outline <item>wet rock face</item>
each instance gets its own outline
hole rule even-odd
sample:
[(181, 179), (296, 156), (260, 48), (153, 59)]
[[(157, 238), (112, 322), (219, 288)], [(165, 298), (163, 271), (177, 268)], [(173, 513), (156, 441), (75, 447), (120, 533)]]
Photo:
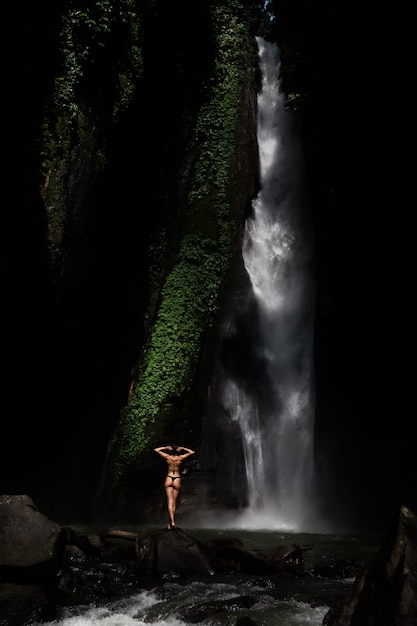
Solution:
[(400, 511), (399, 517), (390, 529), (372, 565), (360, 576), (356, 579), (350, 599), (342, 606), (328, 612), (324, 622), (328, 626), (391, 626), (395, 624), (403, 626), (412, 626), (417, 623), (417, 518), (407, 507), (403, 506)]

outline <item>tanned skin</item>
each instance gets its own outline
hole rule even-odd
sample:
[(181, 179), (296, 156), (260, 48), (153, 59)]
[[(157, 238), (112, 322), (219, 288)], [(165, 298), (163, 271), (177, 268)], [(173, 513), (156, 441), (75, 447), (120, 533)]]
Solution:
[(159, 446), (153, 450), (166, 460), (168, 467), (168, 473), (164, 485), (167, 498), (167, 504), (169, 516), (169, 524), (168, 528), (174, 530), (175, 524), (176, 502), (181, 489), (181, 479), (180, 468), (183, 461), (190, 456), (195, 454), (194, 450), (181, 446), (172, 445), (168, 446)]

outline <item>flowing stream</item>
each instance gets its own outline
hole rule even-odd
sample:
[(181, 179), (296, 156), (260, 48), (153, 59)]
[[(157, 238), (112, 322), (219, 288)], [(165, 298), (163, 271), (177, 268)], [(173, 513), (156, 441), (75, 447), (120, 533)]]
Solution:
[(285, 109), (285, 96), (280, 87), (280, 53), (276, 44), (257, 38), (263, 88), (258, 95), (258, 138), (261, 186), (260, 191), (253, 203), (253, 214), (247, 219), (242, 252), (256, 304), (258, 325), (256, 351), (262, 367), (262, 384), (254, 390), (252, 386), (230, 378), (224, 386), (222, 401), (232, 419), (239, 423), (243, 441), (249, 497), (248, 506), (240, 516), (240, 522), (247, 527), (300, 529), (311, 527), (314, 515), (312, 508), (314, 481), (313, 447), (314, 403), (313, 356), (312, 352), (314, 285), (312, 266), (313, 244), (303, 158), (292, 113)]
[[(235, 626), (240, 618), (245, 621), (249, 619), (260, 626), (321, 626), (329, 608), (349, 597), (354, 578), (325, 578), (315, 575), (285, 577), (281, 576), (255, 575), (234, 572), (229, 574), (200, 575), (192, 576), (166, 575), (152, 588), (125, 590), (126, 595), (105, 599), (101, 602), (80, 604), (60, 608), (55, 620), (43, 623), (43, 626), (191, 626), (196, 623), (206, 626)], [(366, 566), (374, 559), (380, 540), (378, 536), (357, 535), (292, 533), (269, 531), (236, 531), (219, 529), (183, 528), (185, 532), (200, 541), (227, 537), (238, 537), (248, 549), (266, 549), (277, 545), (300, 544), (313, 544), (312, 550), (305, 553), (307, 570), (315, 564), (328, 565), (347, 557)], [(254, 599), (249, 609), (239, 605), (239, 600), (242, 596)], [(75, 531), (97, 533), (97, 528), (72, 526)], [(134, 528), (144, 534), (162, 530), (157, 528)], [(31, 626), (41, 626), (40, 622)]]
[[(235, 626), (239, 618), (246, 621), (250, 619), (259, 626), (322, 626), (324, 618), (330, 607), (349, 597), (354, 578), (324, 578), (312, 575), (293, 577), (251, 575), (235, 572), (234, 573), (187, 577), (172, 574), (164, 576), (154, 588), (127, 590), (125, 595), (97, 602), (64, 607), (60, 609), (55, 620), (43, 623), (43, 626), (191, 626), (196, 623), (206, 626)], [(378, 536), (329, 534), (320, 535), (267, 531), (235, 531), (220, 529), (183, 528), (186, 533), (201, 541), (228, 536), (237, 537), (250, 549), (265, 549), (281, 544), (313, 544), (313, 550), (306, 552), (306, 565), (307, 569), (315, 564), (330, 565), (336, 561), (348, 557), (366, 566), (374, 559), (380, 539)], [(248, 597), (254, 600), (249, 609), (241, 606), (238, 599), (243, 597)], [(72, 526), (76, 532), (97, 533), (97, 528)], [(150, 533), (161, 528), (148, 528)], [(42, 626), (39, 622), (31, 626)], [(213, 609), (218, 604), (218, 610)]]

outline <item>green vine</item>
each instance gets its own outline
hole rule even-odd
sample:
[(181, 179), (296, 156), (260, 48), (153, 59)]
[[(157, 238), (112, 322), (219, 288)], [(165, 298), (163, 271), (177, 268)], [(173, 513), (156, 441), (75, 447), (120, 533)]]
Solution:
[(130, 102), (135, 89), (135, 81), (142, 71), (139, 25), (135, 0), (94, 0), (87, 8), (81, 3), (79, 9), (75, 1), (63, 19), (60, 37), (61, 41), (61, 52), (63, 60), (63, 70), (56, 80), (54, 102), (56, 110), (62, 110), (66, 112), (68, 122), (76, 121), (79, 111), (80, 102), (78, 88), (86, 77), (90, 68), (95, 65), (96, 57), (100, 58), (102, 51), (111, 44), (112, 32), (118, 25), (122, 27), (130, 44), (128, 51), (129, 64), (118, 70), (116, 74), (116, 87), (114, 91), (113, 113), (115, 117), (119, 111), (127, 107)]
[[(115, 124), (121, 111), (125, 110), (131, 104), (142, 69), (140, 18), (135, 0), (94, 0), (88, 4), (74, 0), (70, 4), (67, 13), (62, 16), (59, 36), (61, 65), (55, 80), (54, 88), (43, 126), (42, 171), (45, 182), (42, 195), (48, 211), (50, 243), (55, 249), (60, 247), (68, 211), (67, 173), (71, 170), (72, 150), (77, 149), (80, 161), (80, 168), (88, 172), (92, 181), (106, 164), (105, 142), (103, 138), (103, 129), (108, 123)], [(109, 94), (105, 109), (97, 95), (104, 91)], [(100, 81), (100, 75), (105, 76), (105, 84)]]
[(123, 441), (118, 465), (121, 469), (134, 459), (147, 442), (144, 435), (147, 424), (154, 421), (164, 405), (169, 405), (172, 399), (190, 390), (193, 383), (193, 375), (199, 360), (201, 337), (208, 316), (212, 319), (217, 310), (217, 295), (221, 279), (222, 268), (216, 262), (216, 256), (211, 253), (212, 242), (208, 240), (203, 241), (197, 235), (190, 235), (183, 240), (178, 261), (167, 279), (162, 292), (162, 299), (149, 344), (146, 349), (140, 374), (130, 400), (123, 430)]
[(113, 464), (113, 479), (116, 484), (132, 467), (142, 451), (149, 445), (148, 426), (170, 411), (173, 401), (191, 390), (201, 353), (203, 332), (215, 321), (219, 306), (219, 297), (231, 254), (231, 245), (236, 232), (236, 225), (231, 215), (229, 193), (230, 175), (236, 148), (235, 140), (241, 105), (241, 96), (250, 56), (250, 46), (248, 42), (248, 31), (243, 20), (245, 14), (238, 0), (232, 0), (220, 7), (213, 3), (212, 16), (216, 39), (217, 54), (213, 76), (206, 88), (206, 100), (200, 111), (196, 129), (199, 152), (194, 171), (192, 185), (188, 198), (188, 213), (195, 218), (200, 214), (206, 216), (208, 211), (212, 212), (218, 225), (212, 238), (205, 238), (198, 232), (184, 237), (176, 260), (162, 288), (160, 305), (126, 411), (119, 435), (118, 449)]

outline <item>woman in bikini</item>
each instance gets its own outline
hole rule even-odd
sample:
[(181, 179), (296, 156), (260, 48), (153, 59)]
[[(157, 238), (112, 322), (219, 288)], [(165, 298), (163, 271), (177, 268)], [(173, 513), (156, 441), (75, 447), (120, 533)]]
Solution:
[(192, 450), (181, 446), (172, 445), (168, 446), (162, 446), (154, 449), (160, 456), (166, 460), (168, 467), (168, 473), (166, 477), (164, 485), (167, 498), (167, 502), (169, 517), (169, 524), (168, 528), (175, 530), (175, 521), (176, 503), (181, 487), (181, 481), (180, 466), (184, 460), (196, 452)]

